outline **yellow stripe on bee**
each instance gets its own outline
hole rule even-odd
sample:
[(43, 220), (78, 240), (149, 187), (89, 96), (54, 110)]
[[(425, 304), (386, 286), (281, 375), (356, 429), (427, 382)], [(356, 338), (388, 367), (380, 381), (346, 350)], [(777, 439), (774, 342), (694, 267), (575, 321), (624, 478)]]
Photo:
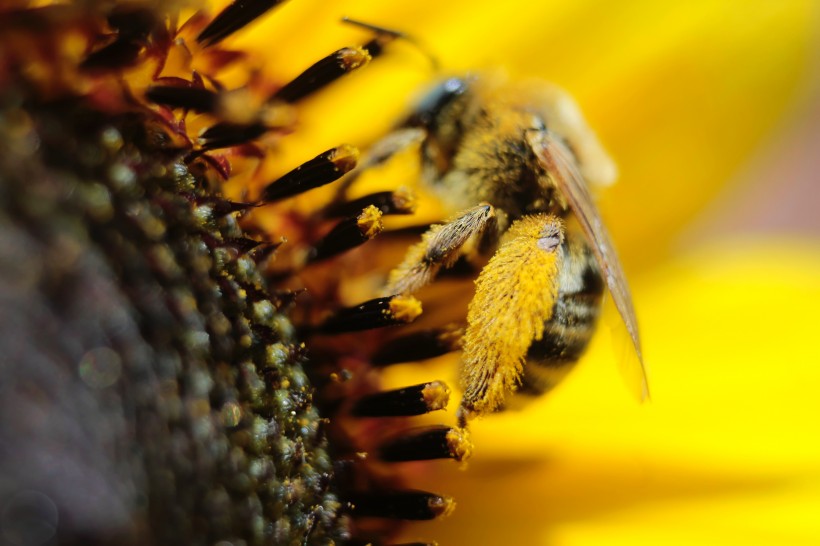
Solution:
[(543, 213), (523, 218), (512, 225), (502, 241), (500, 247), (476, 280), (476, 294), (469, 305), (461, 371), (461, 379), (464, 392), (460, 410), (468, 415), (488, 413), (499, 408), (508, 392), (514, 391), (518, 384), (527, 352), (533, 341), (541, 339), (544, 331), (544, 323), (551, 317), (557, 294), (558, 273), (561, 259), (560, 245), (563, 240), (563, 224), (558, 218)]

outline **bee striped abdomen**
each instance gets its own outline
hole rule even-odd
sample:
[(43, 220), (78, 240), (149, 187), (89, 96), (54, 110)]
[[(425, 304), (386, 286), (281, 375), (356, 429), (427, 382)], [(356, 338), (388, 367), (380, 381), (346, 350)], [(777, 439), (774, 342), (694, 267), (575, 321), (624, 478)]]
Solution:
[(604, 286), (599, 269), (590, 249), (580, 236), (568, 233), (564, 248), (564, 259), (559, 286), (559, 292), (552, 316), (546, 323), (542, 339), (534, 341), (528, 351), (519, 394), (540, 395), (554, 388), (569, 372), (585, 351), (592, 336), (599, 316)]

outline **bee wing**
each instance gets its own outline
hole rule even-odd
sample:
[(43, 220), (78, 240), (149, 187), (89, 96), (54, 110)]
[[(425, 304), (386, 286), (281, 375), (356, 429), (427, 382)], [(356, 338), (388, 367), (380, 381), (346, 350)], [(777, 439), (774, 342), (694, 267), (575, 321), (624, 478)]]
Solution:
[(602, 270), (610, 293), (631, 339), (635, 358), (626, 357), (624, 363), (629, 369), (623, 370), (630, 383), (635, 382), (641, 401), (649, 397), (646, 369), (643, 362), (640, 339), (632, 299), (623, 270), (612, 242), (571, 152), (562, 142), (547, 131), (527, 131), (527, 139), (535, 155), (542, 167), (550, 173), (559, 191), (566, 199), (591, 244), (593, 251)]

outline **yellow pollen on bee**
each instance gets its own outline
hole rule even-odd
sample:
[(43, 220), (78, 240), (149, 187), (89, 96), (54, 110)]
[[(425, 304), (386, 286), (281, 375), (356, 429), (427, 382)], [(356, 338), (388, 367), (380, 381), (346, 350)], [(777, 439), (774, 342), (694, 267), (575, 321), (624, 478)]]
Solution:
[(527, 352), (533, 341), (541, 339), (544, 331), (544, 323), (551, 317), (557, 296), (557, 281), (561, 255), (558, 249), (563, 238), (563, 227), (560, 220), (552, 216), (541, 214), (523, 218), (512, 225), (496, 253), (476, 280), (476, 292), (468, 310), (468, 326), (465, 333), (461, 375), (464, 392), (461, 407), (468, 415), (487, 413), (499, 409), (508, 393), (514, 391), (518, 384)]

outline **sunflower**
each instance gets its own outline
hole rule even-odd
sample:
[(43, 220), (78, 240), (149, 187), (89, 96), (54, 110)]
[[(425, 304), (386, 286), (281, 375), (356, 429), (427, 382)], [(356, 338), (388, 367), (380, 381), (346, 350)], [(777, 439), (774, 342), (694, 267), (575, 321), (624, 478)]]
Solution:
[[(817, 14), (813, 2), (665, 6), (639, 1), (622, 7), (580, 2), (445, 4), (424, 1), (384, 5), (299, 1), (242, 3), (239, 19), (145, 2), (59, 7), (44, 19), (16, 13), (23, 27), (69, 30), (48, 37), (10, 32), (3, 60), (30, 56), (22, 85), (3, 95), (4, 163), (5, 276), (10, 308), (28, 321), (2, 339), (17, 358), (2, 375), (16, 384), (5, 399), (13, 428), (14, 462), (22, 473), (62, 468), (23, 492), (4, 482), (3, 537), (12, 542), (46, 540), (55, 533), (121, 542), (246, 540), (251, 543), (343, 543), (351, 539), (400, 542), (424, 537), (450, 544), (669, 542), (810, 542), (817, 537), (817, 442), (812, 440), (816, 350), (808, 343), (820, 256), (816, 243), (787, 240), (745, 241), (709, 224), (684, 233), (683, 227), (718, 194), (806, 91)], [(621, 181), (599, 201), (628, 271), (652, 373), (653, 402), (640, 407), (620, 388), (605, 328), (576, 371), (556, 392), (524, 409), (485, 418), (470, 427), (477, 452), (463, 473), (445, 463), (378, 464), (369, 453), (401, 453), (396, 460), (431, 458), (407, 456), (408, 446), (423, 436), (392, 419), (357, 420), (356, 416), (389, 415), (416, 388), (439, 397), (416, 414), (442, 407), (447, 389), (435, 377), (456, 385), (454, 358), (389, 368), (376, 377), (361, 364), (382, 345), (382, 330), (348, 335), (348, 331), (410, 320), (419, 312), (414, 301), (362, 301), (380, 281), (371, 264), (389, 269), (402, 254), (392, 245), (366, 242), (378, 232), (441, 219), (435, 202), (421, 195), (414, 216), (391, 216), (408, 210), (327, 206), (333, 190), (302, 191), (343, 175), (363, 147), (388, 131), (423, 85), (442, 75), (502, 66), (514, 77), (537, 75), (571, 91), (621, 167)], [(336, 79), (308, 68), (330, 52), (355, 44), (343, 55), (349, 67), (369, 66), (322, 89), (299, 74)], [(413, 157), (404, 157), (361, 178), (359, 195), (413, 178)], [(158, 394), (148, 394), (133, 366), (155, 353)], [(422, 519), (451, 511), (451, 495), (459, 505), (450, 518), (407, 527), (397, 539), (395, 519)], [(343, 16), (403, 31), (410, 40), (339, 23)], [(67, 367), (18, 366), (56, 355), (77, 356)], [(466, 459), (471, 441), (464, 439), (436, 457)], [(19, 66), (4, 61), (0, 81), (14, 83)], [(67, 452), (69, 464), (56, 467), (37, 457)], [(45, 345), (18, 342), (39, 329), (48, 337)], [(73, 450), (37, 450), (44, 436)], [(428, 424), (423, 434), (449, 435), (454, 429)], [(80, 287), (95, 295), (87, 314), (81, 303)], [(134, 382), (124, 401), (116, 396), (124, 378)], [(66, 502), (77, 502), (68, 521), (57, 516)], [(54, 408), (66, 407), (66, 421), (53, 424)], [(128, 456), (130, 430), (143, 442)], [(88, 452), (76, 451), (77, 437), (88, 439)], [(251, 208), (258, 195), (275, 205)], [(30, 158), (52, 152), (45, 166)], [(45, 324), (41, 308), (60, 318)], [(132, 316), (164, 319), (148, 325)], [(98, 491), (94, 503), (78, 492)]]

